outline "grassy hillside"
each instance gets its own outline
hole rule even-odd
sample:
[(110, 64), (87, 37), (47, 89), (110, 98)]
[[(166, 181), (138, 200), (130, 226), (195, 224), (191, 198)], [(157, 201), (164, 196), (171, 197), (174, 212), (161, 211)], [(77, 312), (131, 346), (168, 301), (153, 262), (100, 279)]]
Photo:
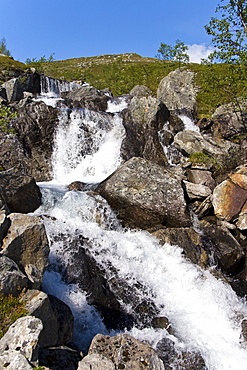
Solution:
[[(43, 62), (37, 62), (26, 65), (12, 60), (6, 57), (0, 57), (0, 83), (3, 58), (5, 61), (5, 70), (10, 68), (14, 65), (15, 68), (24, 70), (30, 67), (34, 67), (46, 75), (51, 77), (70, 81), (74, 80), (81, 81), (85, 81), (99, 89), (109, 88), (114, 95), (127, 94), (136, 84), (143, 84), (149, 87), (155, 97), (160, 80), (174, 70), (179, 67), (178, 62), (171, 62), (163, 61), (153, 58), (142, 57), (136, 54), (105, 55), (77, 58), (59, 61)], [(202, 65), (190, 63), (182, 66), (196, 72), (196, 82), (200, 90), (197, 98), (199, 111), (199, 116), (210, 116), (218, 105), (231, 101), (237, 96), (246, 96), (247, 87), (246, 66), (245, 70), (225, 64)]]

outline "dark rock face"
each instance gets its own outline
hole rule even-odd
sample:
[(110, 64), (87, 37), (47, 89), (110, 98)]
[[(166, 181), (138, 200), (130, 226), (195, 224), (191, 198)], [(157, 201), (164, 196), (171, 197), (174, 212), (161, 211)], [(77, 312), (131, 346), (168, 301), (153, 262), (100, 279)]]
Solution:
[(69, 107), (87, 108), (91, 110), (98, 111), (106, 111), (107, 109), (107, 103), (110, 98), (108, 95), (103, 92), (98, 90), (95, 88), (91, 86), (83, 86), (79, 88), (72, 91), (68, 92), (61, 93), (61, 97), (65, 99), (65, 101)]
[(165, 105), (156, 99), (149, 96), (141, 98), (134, 97), (128, 107), (123, 113), (123, 122), (126, 132), (126, 136), (122, 143), (121, 152), (123, 159), (127, 160), (135, 156), (138, 157), (142, 157), (155, 163), (162, 165), (166, 165), (167, 161), (158, 137), (158, 132), (167, 120), (169, 116), (169, 112)]
[(40, 75), (37, 73), (27, 73), (27, 74), (21, 77), (11, 79), (7, 81), (2, 85), (4, 88), (6, 92), (6, 100), (9, 102), (18, 101), (24, 98), (24, 91), (29, 92), (33, 94), (39, 94), (40, 92)]
[(11, 212), (29, 213), (35, 211), (41, 204), (41, 193), (33, 178), (30, 176), (23, 175), (18, 172), (19, 171), (11, 170), (9, 171), (4, 171), (0, 172), (0, 197), (8, 207)]
[(177, 178), (162, 167), (140, 158), (133, 158), (128, 161), (106, 180), (99, 185), (97, 190), (109, 203), (118, 213), (119, 218), (123, 221), (124, 224), (132, 227), (149, 228), (155, 225), (165, 225), (168, 227), (183, 227), (190, 226), (191, 221), (188, 214), (182, 186), (181, 179)]
[(0, 260), (0, 292), (6, 295), (18, 296), (19, 293), (25, 288), (27, 288), (28, 284), (28, 279), (20, 270), (15, 262), (7, 257), (1, 255)]
[[(27, 99), (26, 102), (21, 102), (14, 106), (19, 116), (13, 121), (13, 126), (17, 134), (17, 137), (22, 149), (21, 164), (28, 174), (32, 175), (37, 181), (42, 181), (51, 179), (51, 156), (52, 152), (54, 131), (58, 123), (58, 110), (41, 102), (34, 102)], [(4, 168), (8, 169), (7, 165), (8, 161), (7, 154), (7, 150), (3, 163)]]

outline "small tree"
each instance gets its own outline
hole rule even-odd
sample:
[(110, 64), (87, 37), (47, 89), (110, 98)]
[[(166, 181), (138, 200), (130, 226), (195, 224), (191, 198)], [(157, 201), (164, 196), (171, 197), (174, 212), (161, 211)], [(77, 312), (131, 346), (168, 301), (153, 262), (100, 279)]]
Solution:
[(228, 63), (241, 63), (247, 64), (247, 5), (246, 0), (219, 0), (226, 5), (218, 5), (215, 12), (219, 14), (219, 18), (212, 17), (208, 25), (205, 26), (206, 32), (212, 36), (212, 44), (216, 47), (216, 51), (210, 55), (210, 59), (212, 60), (216, 59)]
[(11, 53), (10, 52), (7, 48), (6, 43), (6, 39), (4, 38), (2, 38), (0, 42), (0, 54), (5, 54), (3, 55), (11, 56)]
[(178, 61), (179, 63), (179, 68), (182, 62), (186, 63), (190, 61), (189, 55), (185, 52), (189, 49), (188, 48), (182, 41), (178, 40), (176, 40), (176, 42), (175, 46), (173, 46), (163, 43), (161, 43), (159, 50), (158, 48), (158, 53), (156, 56), (157, 58), (170, 61)]

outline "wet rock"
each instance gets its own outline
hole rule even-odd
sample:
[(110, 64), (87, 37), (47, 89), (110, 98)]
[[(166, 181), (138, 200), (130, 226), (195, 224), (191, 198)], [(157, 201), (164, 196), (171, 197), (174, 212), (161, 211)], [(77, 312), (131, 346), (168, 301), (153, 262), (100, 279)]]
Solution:
[(152, 92), (147, 86), (143, 85), (137, 85), (131, 90), (129, 94), (130, 96), (139, 98), (151, 96), (152, 94)]
[[(95, 357), (92, 355), (100, 355), (106, 360), (104, 366), (106, 366), (109, 362), (109, 368), (125, 369), (127, 370), (136, 369), (142, 370), (146, 369), (153, 370), (164, 370), (164, 366), (154, 350), (150, 346), (135, 339), (128, 335), (123, 334), (113, 337), (106, 336), (99, 334), (94, 337), (89, 350), (89, 354), (91, 360), (95, 361)], [(88, 357), (87, 355), (79, 364), (79, 370), (90, 369), (90, 367), (83, 367), (84, 362), (89, 366)], [(112, 362), (113, 368), (110, 364)]]
[(6, 295), (18, 296), (19, 293), (28, 286), (28, 280), (27, 276), (22, 273), (15, 262), (12, 260), (4, 256), (0, 256), (0, 292)]
[(8, 207), (11, 212), (29, 213), (35, 211), (41, 204), (41, 193), (39, 188), (36, 184), (34, 180), (31, 176), (24, 175), (13, 169), (14, 170), (4, 171), (0, 172), (0, 196), (3, 201)]
[(42, 366), (46, 366), (53, 370), (59, 370), (63, 369), (70, 370), (77, 370), (78, 368), (78, 363), (81, 359), (81, 357), (79, 353), (75, 350), (64, 346), (60, 346), (62, 347), (58, 347), (44, 348), (39, 351), (39, 365)]
[(187, 181), (183, 181), (183, 183), (185, 187), (185, 191), (190, 201), (201, 200), (203, 200), (212, 194), (210, 188), (204, 185), (199, 184), (195, 184), (191, 182)]
[(12, 324), (5, 335), (1, 338), (0, 343), (0, 352), (1, 356), (6, 350), (20, 351), (26, 358), (29, 361), (33, 364), (37, 364), (38, 356), (39, 344), (39, 340), (40, 336), (43, 326), (41, 320), (37, 318), (30, 316), (19, 318), (19, 319)]
[(204, 360), (200, 354), (196, 352), (191, 352), (187, 351), (187, 352), (180, 348), (175, 346), (175, 343), (171, 339), (167, 338), (163, 338), (162, 340), (158, 342), (156, 347), (157, 353), (162, 360), (165, 366), (165, 369), (169, 370), (173, 369), (186, 370), (207, 370)]
[[(204, 233), (209, 236), (210, 239), (213, 244), (214, 252), (219, 265), (224, 273), (229, 274), (235, 275), (242, 271), (244, 267), (245, 254), (242, 248), (238, 242), (234, 237), (227, 229), (223, 229), (215, 225), (209, 226), (207, 225), (203, 227)], [(200, 224), (203, 226), (203, 220)]]
[(231, 180), (227, 179), (218, 185), (214, 190), (212, 196), (212, 203), (214, 208), (214, 212), (217, 217), (222, 220), (231, 221), (234, 216), (238, 214), (243, 206), (247, 199), (247, 190), (233, 183)]
[(16, 262), (23, 273), (26, 267), (33, 264), (39, 272), (39, 281), (41, 282), (44, 271), (48, 264), (49, 245), (44, 226), (38, 217), (23, 214), (13, 213), (8, 216), (11, 223), (7, 236), (4, 238), (2, 248), (0, 254), (10, 258)]
[(159, 140), (158, 131), (163, 128), (164, 123), (166, 122), (169, 116), (169, 112), (164, 104), (158, 100), (150, 96), (141, 98), (134, 97), (131, 101), (127, 109), (124, 110), (122, 114), (123, 118), (123, 122), (126, 132), (126, 136), (122, 143), (121, 150), (121, 154), (124, 160), (128, 160), (132, 157), (142, 157), (158, 164), (163, 165), (168, 164)]
[(189, 217), (182, 187), (181, 180), (161, 167), (141, 158), (133, 158), (125, 163), (112, 175), (98, 186), (97, 190), (109, 203), (118, 213), (118, 217), (122, 220), (124, 224), (132, 227), (149, 228), (155, 225), (161, 224), (170, 227), (184, 227), (189, 226), (191, 222)]
[(201, 233), (197, 232), (192, 228), (168, 228), (162, 229), (156, 231), (152, 233), (157, 239), (159, 239), (165, 249), (165, 243), (173, 245), (177, 245), (183, 249), (183, 255), (187, 258), (193, 263), (201, 265), (202, 267), (206, 267), (208, 263), (208, 257), (206, 252), (203, 248), (201, 237)]
[(91, 86), (83, 86), (69, 92), (65, 92), (61, 93), (61, 97), (64, 98), (67, 103), (71, 107), (87, 108), (91, 110), (98, 111), (102, 111), (102, 112), (107, 110), (107, 103), (110, 98), (105, 92), (101, 91)]
[(171, 72), (165, 77), (161, 81), (158, 88), (157, 93), (157, 98), (163, 102), (167, 106), (169, 110), (183, 109), (185, 108), (195, 116), (197, 109), (196, 96), (198, 92), (198, 88), (196, 86), (194, 81), (195, 73), (189, 70), (179, 68), (179, 69)]
[(72, 183), (68, 185), (68, 189), (71, 190), (83, 191), (85, 188), (87, 184), (84, 183), (79, 181), (76, 181), (72, 182)]
[(24, 91), (36, 94), (40, 93), (40, 75), (36, 73), (28, 73), (23, 76), (19, 78), (13, 78), (9, 80), (2, 84), (2, 87), (5, 89), (8, 102), (17, 101), (23, 99), (24, 95)]

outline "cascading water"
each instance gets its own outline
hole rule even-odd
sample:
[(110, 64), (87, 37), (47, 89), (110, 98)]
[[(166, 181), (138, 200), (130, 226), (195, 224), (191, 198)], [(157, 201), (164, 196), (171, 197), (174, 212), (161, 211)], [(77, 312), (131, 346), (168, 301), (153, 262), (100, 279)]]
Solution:
[[(136, 286), (138, 298), (152, 300), (159, 311), (159, 316), (167, 316), (173, 328), (174, 335), (169, 334), (165, 329), (144, 328), (134, 327), (126, 332), (141, 340), (146, 340), (154, 346), (163, 338), (171, 338), (179, 350), (187, 350), (199, 352), (203, 356), (208, 370), (243, 370), (247, 368), (247, 352), (239, 343), (241, 331), (241, 320), (247, 316), (247, 307), (236, 295), (227, 284), (217, 279), (208, 271), (203, 270), (185, 259), (180, 248), (166, 244), (162, 246), (148, 232), (126, 230), (121, 227), (114, 213), (104, 199), (92, 192), (82, 191), (67, 191), (66, 185), (72, 181), (77, 180), (92, 184), (101, 181), (112, 173), (119, 165), (121, 161), (119, 151), (124, 132), (118, 115), (110, 115), (75, 109), (70, 115), (65, 109), (61, 113), (60, 123), (56, 135), (53, 159), (54, 173), (54, 182), (40, 184), (43, 196), (43, 204), (35, 214), (42, 214), (51, 245), (50, 260), (50, 269), (45, 273), (43, 288), (46, 292), (55, 295), (70, 306), (75, 318), (75, 340), (82, 350), (86, 349), (95, 334), (100, 333), (113, 335), (117, 332), (108, 332), (96, 310), (86, 302), (86, 295), (75, 281), (65, 283), (68, 267), (74, 263), (73, 259), (79, 248), (75, 241), (77, 237), (85, 240), (92, 256), (106, 272), (106, 278), (110, 281), (114, 276), (109, 266), (113, 266), (119, 277), (132, 286)], [(131, 302), (126, 303), (122, 302), (125, 311), (131, 314), (133, 310)], [(179, 370), (179, 364), (172, 367)]]

